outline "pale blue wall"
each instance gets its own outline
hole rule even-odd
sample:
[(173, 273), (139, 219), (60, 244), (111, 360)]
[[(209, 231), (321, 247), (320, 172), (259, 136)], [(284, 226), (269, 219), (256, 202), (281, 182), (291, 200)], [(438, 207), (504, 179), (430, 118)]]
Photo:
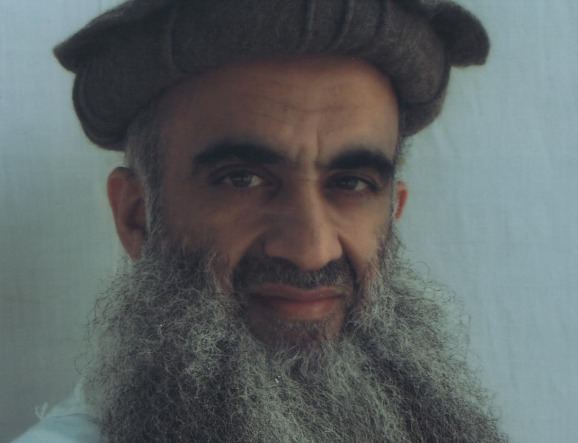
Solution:
[[(487, 67), (454, 73), (445, 112), (436, 125), (415, 139), (405, 174), (412, 191), (401, 229), (413, 259), (462, 297), (471, 316), (471, 346), (487, 384), (496, 392), (496, 403), (501, 406), (506, 426), (514, 442), (578, 442), (578, 419), (574, 404), (578, 394), (578, 299), (578, 227), (578, 50), (578, 3), (572, 0), (461, 0), (481, 17), (490, 31), (494, 48)], [(97, 292), (115, 266), (120, 253), (105, 199), (104, 180), (119, 157), (91, 148), (79, 129), (70, 105), (71, 76), (63, 71), (50, 56), (51, 47), (100, 11), (114, 4), (115, 0), (0, 0), (0, 442), (11, 438), (35, 421), (34, 407), (45, 402), (52, 404), (67, 394), (77, 380), (73, 361), (82, 348), (83, 326)]]

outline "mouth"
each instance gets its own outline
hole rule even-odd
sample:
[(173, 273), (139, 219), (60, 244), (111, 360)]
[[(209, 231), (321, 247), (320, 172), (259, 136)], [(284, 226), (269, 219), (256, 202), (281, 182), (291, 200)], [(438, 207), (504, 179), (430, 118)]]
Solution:
[(260, 286), (258, 291), (254, 291), (250, 292), (251, 298), (257, 306), (275, 315), (279, 318), (286, 320), (296, 320), (311, 321), (324, 319), (341, 306), (343, 306), (344, 294), (334, 289), (326, 288), (315, 290), (303, 290), (284, 285), (270, 284), (265, 284)]

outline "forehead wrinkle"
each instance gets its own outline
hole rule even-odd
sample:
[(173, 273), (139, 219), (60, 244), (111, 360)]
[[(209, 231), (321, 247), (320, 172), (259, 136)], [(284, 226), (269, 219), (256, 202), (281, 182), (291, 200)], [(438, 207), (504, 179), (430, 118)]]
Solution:
[[(307, 160), (312, 154), (316, 157), (322, 156), (327, 149), (328, 143), (334, 146), (379, 146), (384, 148), (384, 152), (389, 154), (390, 146), (392, 151), (397, 140), (394, 135), (390, 137), (385, 134), (382, 127), (376, 121), (369, 125), (366, 117), (358, 124), (354, 124), (358, 117), (352, 120), (352, 110), (364, 107), (360, 105), (354, 107), (330, 106), (326, 107), (333, 116), (345, 115), (348, 119), (331, 118), (321, 124), (316, 124), (314, 129), (311, 133), (312, 138), (307, 137), (310, 141), (305, 141), (302, 137), (294, 138), (293, 134), (303, 135), (303, 122), (295, 121), (286, 115), (293, 111), (301, 113), (301, 109), (287, 104), (281, 100), (272, 99), (266, 96), (247, 94), (246, 97), (259, 97), (275, 108), (279, 106), (284, 109), (285, 116), (282, 112), (275, 112), (259, 106), (243, 108), (242, 114), (237, 111), (237, 107), (243, 107), (242, 103), (233, 102), (233, 107), (223, 113), (231, 118), (224, 118), (229, 122), (235, 122), (233, 132), (243, 140), (261, 140), (263, 144), (283, 153), (295, 152), (300, 160), (295, 159), (293, 166), (300, 164), (305, 165)], [(275, 122), (281, 124), (278, 128), (270, 127), (264, 132), (260, 131), (258, 124), (256, 132), (252, 121), (242, 116), (252, 116), (263, 117), (271, 122)], [(332, 137), (335, 133), (344, 135), (337, 140), (330, 141), (327, 137)], [(341, 143), (346, 139), (351, 139), (350, 143)], [(301, 115), (299, 119), (303, 121), (307, 116)], [(316, 161), (317, 168), (323, 164)], [(345, 127), (347, 134), (343, 133)]]
[(241, 95), (248, 99), (249, 103), (263, 104), (266, 107), (273, 108), (277, 107), (282, 111), (281, 113), (286, 114), (292, 111), (303, 114), (333, 113), (344, 113), (363, 108), (363, 104), (333, 104), (317, 106), (301, 106), (288, 100), (284, 100), (281, 98), (274, 98), (266, 94), (254, 92), (255, 93), (245, 93)]
[[(346, 106), (339, 106), (331, 105), (316, 109), (304, 109), (281, 100), (273, 99), (263, 96), (255, 96), (255, 99), (247, 101), (247, 107), (243, 102), (231, 101), (229, 105), (221, 109), (221, 118), (230, 129), (233, 125), (237, 130), (253, 132), (257, 130), (256, 136), (265, 128), (267, 133), (275, 132), (293, 137), (296, 133), (302, 136), (312, 130), (316, 133), (321, 132), (328, 134), (343, 130), (344, 126), (350, 127), (352, 120), (352, 116), (364, 113), (359, 111), (364, 105)], [(330, 132), (323, 128), (331, 128)], [(262, 118), (266, 122), (264, 126)]]
[[(358, 139), (361, 143), (355, 143), (355, 145), (384, 146), (388, 151), (390, 148), (394, 151), (398, 141), (398, 136), (397, 132), (389, 134), (384, 130), (384, 126), (387, 126), (387, 121), (380, 121), (371, 123), (363, 122), (367, 124), (363, 127), (363, 131), (357, 131), (351, 137)], [(346, 122), (338, 121), (326, 124), (323, 128), (318, 128), (316, 136), (318, 144), (323, 142), (323, 139), (330, 139), (336, 134), (341, 134), (345, 125), (352, 122), (349, 118)], [(362, 126), (354, 125), (357, 130)], [(380, 140), (376, 145), (375, 140)], [(318, 146), (323, 146), (322, 144)]]

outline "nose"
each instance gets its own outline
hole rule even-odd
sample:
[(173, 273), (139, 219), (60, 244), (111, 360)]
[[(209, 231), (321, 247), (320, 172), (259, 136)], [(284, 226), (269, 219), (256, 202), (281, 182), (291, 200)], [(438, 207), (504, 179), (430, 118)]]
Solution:
[(314, 186), (308, 185), (293, 193), (277, 203), (268, 217), (268, 228), (265, 235), (264, 244), (264, 253), (269, 257), (287, 259), (303, 271), (315, 271), (321, 269), (330, 262), (342, 257), (343, 251), (339, 236), (329, 207), (324, 201), (318, 190)]

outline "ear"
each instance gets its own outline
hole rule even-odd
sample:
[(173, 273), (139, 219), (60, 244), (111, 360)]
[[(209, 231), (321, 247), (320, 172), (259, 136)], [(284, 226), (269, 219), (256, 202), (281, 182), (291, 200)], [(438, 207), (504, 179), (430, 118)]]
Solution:
[(405, 182), (401, 181), (396, 181), (396, 187), (394, 199), (394, 205), (393, 216), (395, 220), (399, 220), (401, 218), (408, 196), (408, 190)]
[(144, 189), (140, 181), (134, 172), (127, 168), (123, 167), (118, 167), (112, 171), (108, 178), (107, 185), (108, 196), (114, 219), (118, 236), (125, 250), (132, 260), (134, 261), (140, 258), (143, 245), (147, 235), (146, 228), (146, 215)]

